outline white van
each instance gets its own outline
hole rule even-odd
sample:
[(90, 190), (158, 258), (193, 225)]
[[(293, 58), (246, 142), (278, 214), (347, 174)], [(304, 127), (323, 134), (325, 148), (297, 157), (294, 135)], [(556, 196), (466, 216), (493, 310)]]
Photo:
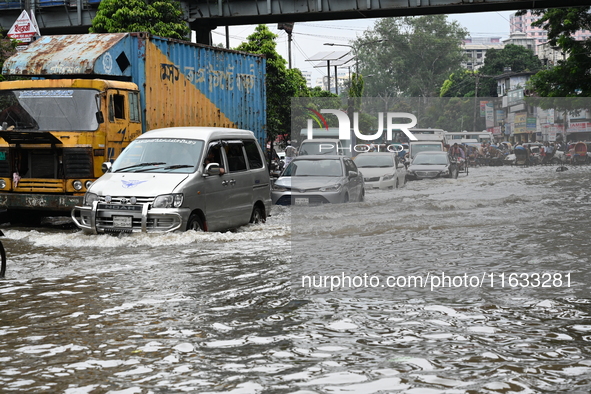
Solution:
[(178, 127), (153, 130), (138, 137), (124, 150), (114, 163), (103, 163), (105, 174), (93, 183), (85, 195), (83, 206), (74, 207), (71, 215), (76, 225), (86, 233), (127, 232), (168, 232), (179, 230), (223, 231), (254, 222), (263, 222), (270, 211), (270, 177), (261, 149), (252, 131), (227, 128), (197, 127)]
[(418, 141), (409, 141), (409, 160), (412, 161), (417, 153), (425, 151), (444, 151), (444, 142), (445, 140), (443, 134), (427, 134), (423, 135), (417, 135)]

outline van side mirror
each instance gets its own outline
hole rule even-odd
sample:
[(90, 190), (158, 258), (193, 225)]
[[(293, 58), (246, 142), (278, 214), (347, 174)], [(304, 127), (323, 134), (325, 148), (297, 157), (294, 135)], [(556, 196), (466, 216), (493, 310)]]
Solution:
[(109, 172), (111, 170), (112, 164), (111, 162), (103, 162), (101, 166), (101, 168), (103, 173)]
[(218, 163), (210, 163), (206, 165), (203, 176), (219, 175), (220, 173), (220, 167)]
[(358, 176), (358, 172), (353, 171), (349, 171), (348, 174), (349, 179), (353, 178), (357, 176)]
[(97, 111), (95, 115), (96, 115), (96, 119), (99, 125), (100, 124), (104, 123), (104, 117), (102, 112), (101, 111)]

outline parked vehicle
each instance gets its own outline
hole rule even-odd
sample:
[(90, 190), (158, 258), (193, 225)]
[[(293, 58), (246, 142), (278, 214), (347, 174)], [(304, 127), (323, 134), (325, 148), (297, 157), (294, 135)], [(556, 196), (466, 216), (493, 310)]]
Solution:
[(454, 178), (454, 179), (458, 177), (458, 169), (457, 164), (450, 157), (447, 152), (437, 152), (433, 151), (429, 152), (418, 152), (410, 164), (407, 170), (407, 180), (413, 180), (439, 178), (439, 177)]
[(351, 201), (363, 201), (365, 193), (363, 177), (352, 159), (341, 155), (308, 155), (295, 157), (274, 184), (271, 194), (273, 203), (280, 205), (302, 205), (332, 203), (345, 203)]
[(365, 187), (369, 188), (389, 189), (402, 187), (406, 182), (406, 171), (404, 165), (398, 160), (397, 153), (381, 152), (370, 152), (357, 155), (354, 159), (355, 164), (364, 177)]
[(84, 193), (96, 178), (102, 175), (101, 163), (114, 161), (131, 141), (148, 130), (176, 126), (219, 126), (252, 130), (261, 145), (265, 139), (265, 57), (182, 41), (149, 36), (144, 33), (113, 33), (109, 34), (44, 35), (4, 62), (3, 75), (27, 77), (27, 80), (0, 82), (0, 126), (4, 122), (0, 135), (7, 143), (0, 144), (0, 208), (7, 208), (12, 217), (19, 217), (24, 211), (49, 215), (66, 215), (76, 205), (81, 205)]
[(530, 164), (529, 161), (530, 156), (529, 152), (525, 147), (521, 146), (516, 146), (514, 150), (515, 160), (514, 165), (521, 166), (527, 166)]
[(83, 204), (73, 208), (71, 215), (76, 225), (86, 233), (151, 232), (168, 232), (179, 230), (223, 231), (249, 223), (264, 221), (270, 210), (270, 179), (264, 156), (255, 136), (251, 131), (226, 128), (182, 127), (158, 129), (143, 134), (132, 142), (113, 164), (105, 163), (106, 173), (90, 186), (84, 197)]
[(589, 162), (587, 152), (587, 145), (583, 142), (577, 142), (569, 151), (566, 156), (567, 156), (567, 161), (573, 164), (585, 164)]

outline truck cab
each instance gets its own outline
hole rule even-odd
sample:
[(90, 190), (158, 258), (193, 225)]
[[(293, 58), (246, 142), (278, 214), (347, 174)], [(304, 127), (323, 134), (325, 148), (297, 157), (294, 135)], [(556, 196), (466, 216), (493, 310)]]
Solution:
[(0, 205), (7, 208), (12, 217), (33, 216), (59, 214), (70, 210), (72, 204), (79, 203), (90, 184), (102, 174), (101, 164), (116, 157), (132, 139), (141, 134), (141, 122), (137, 87), (134, 83), (113, 81), (77, 79), (43, 80), (42, 79), (0, 82), (0, 174)]

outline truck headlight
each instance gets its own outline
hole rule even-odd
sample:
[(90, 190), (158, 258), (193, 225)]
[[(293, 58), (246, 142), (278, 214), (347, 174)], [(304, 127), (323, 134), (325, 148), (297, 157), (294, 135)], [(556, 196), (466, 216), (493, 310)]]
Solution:
[(81, 181), (79, 180), (75, 180), (72, 184), (74, 189), (77, 191), (83, 190), (82, 189), (83, 185)]
[(5, 189), (6, 187), (6, 181), (4, 179), (0, 179), (0, 189)]
[(98, 195), (94, 193), (90, 193), (88, 192), (84, 194), (83, 205), (86, 206), (92, 206), (93, 204), (93, 202), (98, 201)]
[(183, 198), (184, 198), (182, 193), (178, 193), (174, 194), (170, 194), (160, 195), (155, 198), (152, 204), (152, 208), (177, 208), (181, 206), (183, 202)]

